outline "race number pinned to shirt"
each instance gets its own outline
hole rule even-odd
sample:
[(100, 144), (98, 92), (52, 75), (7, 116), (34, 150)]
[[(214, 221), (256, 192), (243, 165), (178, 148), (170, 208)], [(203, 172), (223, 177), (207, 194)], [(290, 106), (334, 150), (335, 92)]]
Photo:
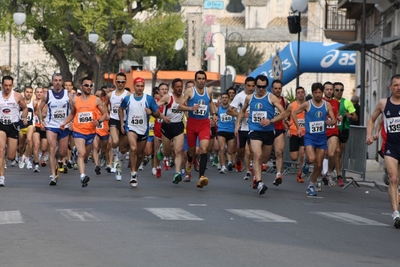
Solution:
[(81, 112), (79, 113), (78, 114), (78, 123), (87, 123), (93, 121), (93, 116), (92, 112)]
[(223, 114), (220, 114), (220, 121), (223, 122), (228, 122), (232, 121), (232, 116), (225, 113), (221, 113)]
[(194, 113), (192, 114), (200, 116), (205, 116), (207, 111), (207, 106), (205, 105), (199, 105), (197, 110), (192, 112)]
[(130, 118), (132, 119), (129, 121), (131, 125), (142, 125), (144, 124), (144, 120), (143, 116), (137, 115), (139, 116), (134, 115)]
[(298, 124), (300, 128), (304, 128), (305, 126), (305, 119), (298, 119)]
[(325, 122), (323, 121), (314, 121), (309, 123), (310, 128), (310, 132), (313, 134), (315, 133), (319, 133), (324, 132), (324, 128)]
[(399, 133), (400, 131), (400, 117), (395, 117), (391, 118), (388, 118), (387, 121), (387, 125), (388, 133)]
[(54, 109), (53, 116), (54, 119), (59, 120), (64, 120), (66, 117), (66, 110), (64, 109)]
[(265, 111), (254, 111), (252, 115), (252, 122), (255, 123), (260, 123), (263, 118), (267, 118), (267, 112)]

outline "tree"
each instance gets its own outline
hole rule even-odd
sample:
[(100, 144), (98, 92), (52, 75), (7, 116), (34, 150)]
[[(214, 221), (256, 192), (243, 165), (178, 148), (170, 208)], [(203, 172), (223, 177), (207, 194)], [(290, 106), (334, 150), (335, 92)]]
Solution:
[(227, 65), (232, 65), (235, 69), (237, 74), (246, 75), (250, 73), (264, 62), (264, 57), (265, 53), (264, 51), (260, 51), (254, 46), (250, 44), (246, 44), (246, 48), (247, 50), (245, 56), (239, 56), (237, 52), (238, 44), (231, 44), (227, 49), (227, 55), (226, 53), (227, 61)]
[[(32, 34), (36, 40), (41, 42), (48, 53), (56, 60), (65, 79), (75, 78), (75, 86), (80, 78), (87, 75), (94, 77), (94, 81), (105, 72), (115, 62), (122, 59), (130, 49), (142, 47), (148, 52), (164, 49), (167, 54), (172, 52), (167, 49), (172, 38), (178, 39), (184, 35), (184, 31), (179, 23), (174, 23), (179, 14), (171, 15), (161, 15), (164, 7), (170, 8), (178, 3), (178, 0), (170, 0), (158, 1), (154, 0), (132, 1), (118, 1), (100, 0), (96, 1), (78, 0), (28, 0), (22, 1), (12, 0), (2, 4), (1, 12), (0, 33), (4, 35), (10, 31), (22, 35)], [(25, 24), (19, 28), (13, 23), (12, 14), (16, 11), (17, 2), (23, 5), (27, 18)], [(164, 39), (157, 39), (155, 32), (150, 26), (152, 21), (162, 28), (163, 18), (170, 27), (168, 31), (170, 35), (158, 33)], [(127, 27), (131, 30), (136, 40), (127, 46), (123, 44), (121, 37)], [(150, 12), (155, 20), (148, 20), (143, 23), (134, 18), (136, 14), (143, 11)], [(93, 44), (88, 41), (88, 33), (94, 29), (100, 36), (98, 44)], [(75, 75), (71, 75), (70, 64), (74, 59), (78, 62)], [(173, 43), (169, 45), (173, 47)]]

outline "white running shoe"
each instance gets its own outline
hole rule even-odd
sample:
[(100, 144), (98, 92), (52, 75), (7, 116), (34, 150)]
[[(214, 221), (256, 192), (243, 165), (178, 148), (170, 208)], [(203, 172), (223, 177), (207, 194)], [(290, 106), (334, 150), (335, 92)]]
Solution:
[(26, 158), (24, 154), (20, 159), (18, 164), (20, 169), (23, 169), (25, 165)]
[(40, 164), (35, 164), (34, 168), (34, 172), (40, 172), (39, 165)]
[(217, 170), (221, 170), (221, 164), (219, 162), (217, 165)]
[(130, 183), (131, 187), (136, 188), (138, 185), (137, 173), (135, 172), (136, 173), (132, 174), (131, 175)]
[(5, 185), (5, 177), (4, 176), (0, 176), (0, 187), (4, 187)]
[(222, 166), (220, 172), (220, 174), (226, 174), (227, 170), (225, 166)]
[(33, 166), (30, 160), (28, 158), (26, 161), (26, 168), (28, 169), (32, 169), (33, 167)]
[(153, 167), (152, 170), (152, 174), (154, 177), (157, 173), (157, 169)]
[(142, 162), (139, 167), (138, 169), (142, 171), (144, 169), (143, 165), (143, 162)]

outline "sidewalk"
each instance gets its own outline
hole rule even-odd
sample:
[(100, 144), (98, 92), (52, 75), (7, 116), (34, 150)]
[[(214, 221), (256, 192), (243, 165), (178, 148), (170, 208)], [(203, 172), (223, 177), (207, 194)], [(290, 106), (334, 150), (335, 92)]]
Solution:
[[(354, 179), (360, 186), (375, 187), (375, 183), (379, 188), (376, 189), (380, 190), (379, 189), (385, 192), (387, 192), (387, 190), (388, 186), (383, 182), (384, 171), (378, 171), (374, 172), (368, 171), (370, 172), (366, 172), (365, 179), (359, 175), (348, 172), (346, 174), (346, 184), (352, 180), (347, 178), (349, 177), (353, 177)], [(362, 181), (365, 180), (365, 182)]]

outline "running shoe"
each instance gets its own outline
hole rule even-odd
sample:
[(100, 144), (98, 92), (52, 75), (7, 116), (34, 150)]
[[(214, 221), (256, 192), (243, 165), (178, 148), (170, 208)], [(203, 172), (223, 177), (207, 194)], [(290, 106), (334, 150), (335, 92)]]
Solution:
[(68, 159), (67, 164), (68, 169), (72, 169), (73, 167), (73, 163), (70, 159), (69, 161)]
[(18, 165), (18, 161), (15, 159), (11, 161), (11, 166), (14, 167)]
[(321, 192), (322, 190), (322, 178), (321, 181), (319, 177), (316, 182), (316, 191)]
[(52, 175), (50, 175), (50, 184), (48, 185), (52, 186), (56, 186), (58, 182), (58, 178), (56, 176)]
[(400, 228), (400, 215), (398, 211), (394, 211), (396, 212), (393, 212), (392, 216), (394, 224), (395, 229), (396, 228)]
[(192, 178), (191, 173), (186, 173), (185, 177), (183, 181), (184, 182), (190, 182), (191, 180), (191, 176)]
[(249, 180), (251, 177), (251, 173), (250, 172), (246, 172), (246, 173), (243, 179), (245, 180)]
[(4, 187), (5, 185), (5, 177), (4, 176), (0, 176), (0, 187)]
[(157, 167), (156, 170), (156, 178), (160, 178), (162, 175), (162, 171), (161, 167)]
[(265, 194), (265, 192), (266, 192), (268, 188), (267, 185), (266, 185), (261, 181), (259, 181), (257, 186), (258, 194), (261, 195)]
[(335, 181), (334, 181), (331, 173), (327, 173), (328, 185), (331, 186), (335, 186), (336, 185)]
[(63, 164), (62, 162), (58, 162), (58, 172), (60, 173), (64, 173), (64, 169)]
[(217, 163), (217, 170), (221, 170), (222, 167), (220, 163)]
[(210, 162), (213, 162), (214, 158), (213, 152), (212, 154), (211, 152), (209, 158)]
[(280, 174), (278, 175), (277, 175), (273, 183), (273, 185), (278, 186), (282, 183), (282, 178), (283, 178), (281, 174)]
[(242, 164), (241, 160), (236, 160), (235, 163), (235, 168), (237, 172), (242, 172)]
[(170, 158), (169, 161), (169, 166), (170, 168), (174, 168), (175, 166), (175, 164), (174, 159)]
[(309, 172), (309, 163), (308, 165), (305, 159), (302, 167), (302, 172), (304, 176), (308, 174)]
[(163, 144), (160, 144), (160, 146), (156, 154), (156, 155), (158, 159), (158, 160), (162, 160), (164, 156), (162, 152)]
[(194, 162), (193, 166), (194, 164), (194, 168), (196, 172), (199, 172), (199, 167), (200, 163), (199, 165), (199, 159), (195, 158), (193, 164)]
[(192, 163), (188, 161), (187, 160), (186, 167), (186, 172), (191, 172), (192, 168)]
[(252, 187), (253, 189), (257, 189), (257, 181), (255, 177), (253, 177), (252, 183)]
[(214, 156), (214, 157), (213, 161), (212, 166), (217, 166), (218, 162), (219, 164), (218, 156)]
[(222, 166), (220, 172), (218, 173), (222, 174), (226, 174), (227, 170), (225, 166)]
[(201, 176), (198, 181), (197, 186), (199, 188), (203, 188), (203, 187), (208, 185), (208, 178), (204, 176)]
[(267, 164), (262, 164), (262, 172), (265, 172), (263, 173), (267, 172), (268, 168)]
[(345, 184), (343, 180), (342, 176), (337, 176), (337, 185), (340, 187), (344, 187)]
[(106, 168), (107, 173), (111, 173), (111, 166), (109, 165), (107, 165)]
[(130, 185), (131, 187), (136, 188), (138, 185), (138, 181), (137, 174), (135, 171), (132, 175), (131, 173)]
[(82, 187), (87, 187), (88, 185), (89, 180), (90, 182), (90, 177), (87, 175), (85, 175), (82, 179), (81, 177), (81, 181)]
[(78, 170), (78, 167), (77, 163), (74, 163), (73, 165), (73, 169), (76, 170)]
[(182, 181), (182, 177), (180, 173), (176, 173), (174, 176), (173, 181), (171, 181), (175, 184), (177, 184)]
[(24, 154), (19, 160), (18, 164), (20, 169), (22, 169), (26, 166), (25, 165), (26, 158)]
[(169, 162), (168, 158), (166, 157), (165, 156), (163, 160), (164, 166), (163, 165), (164, 169), (165, 170), (169, 170), (170, 169)]
[(63, 173), (66, 173), (64, 174), (68, 173), (68, 168), (66, 164), (63, 164)]
[(304, 179), (303, 179), (301, 174), (298, 174), (297, 177), (297, 182), (300, 183), (304, 183)]
[(39, 165), (40, 164), (35, 164), (34, 166), (34, 170), (32, 171), (36, 172), (40, 172)]
[(232, 161), (229, 161), (228, 164), (228, 170), (231, 171), (233, 170), (234, 165)]
[(142, 171), (144, 169), (143, 164), (143, 162), (142, 162), (139, 167), (138, 170)]
[(33, 167), (32, 163), (28, 158), (26, 161), (26, 168), (28, 169), (32, 169)]
[(330, 185), (329, 184), (329, 181), (327, 175), (329, 173), (327, 173), (323, 175), (322, 180), (323, 184), (326, 186)]
[(96, 165), (95, 170), (96, 175), (100, 175), (101, 173), (101, 169), (98, 165), (97, 167)]
[(313, 185), (309, 185), (306, 191), (307, 195), (312, 196), (317, 196), (317, 191), (316, 193), (315, 189)]
[(155, 176), (156, 176), (157, 172), (157, 169), (153, 167), (152, 170), (152, 175)]
[(146, 155), (143, 160), (143, 165), (145, 166), (149, 163), (149, 159)]

